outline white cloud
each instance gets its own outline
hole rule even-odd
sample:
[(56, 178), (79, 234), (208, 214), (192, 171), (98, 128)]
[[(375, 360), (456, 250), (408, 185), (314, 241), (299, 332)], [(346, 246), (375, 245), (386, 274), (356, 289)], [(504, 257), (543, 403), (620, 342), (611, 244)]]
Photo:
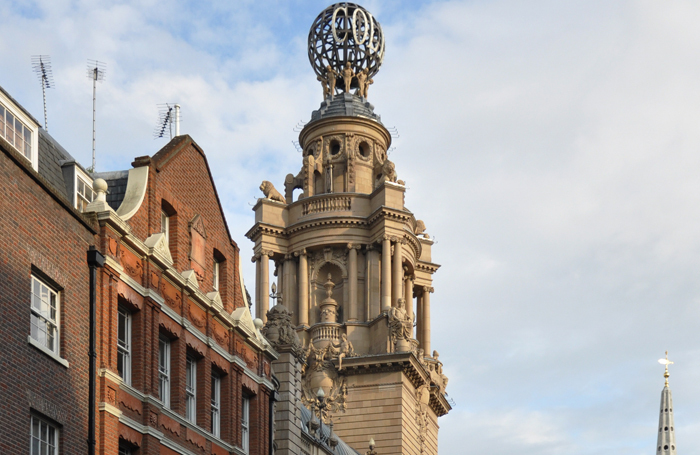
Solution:
[[(436, 239), (432, 258), (443, 266), (436, 275), (433, 301), (434, 347), (440, 351), (458, 407), (441, 421), (441, 454), (472, 452), (537, 454), (647, 453), (655, 447), (656, 406), (663, 379), (655, 360), (668, 348), (675, 362), (672, 380), (675, 395), (678, 445), (687, 454), (700, 454), (698, 434), (700, 400), (697, 326), (700, 315), (700, 238), (696, 228), (700, 223), (700, 129), (699, 7), (692, 1), (638, 1), (518, 2), (504, 1), (429, 2), (408, 8), (405, 3), (377, 2), (369, 5), (387, 34), (387, 58), (369, 93), (385, 124), (400, 130), (391, 158), (410, 188), (405, 201)], [(285, 174), (298, 172), (301, 158), (290, 142), (298, 137), (291, 129), (319, 106), (321, 90), (307, 65), (305, 38), (310, 21), (326, 6), (253, 2), (177, 3), (168, 9), (153, 1), (116, 3), (44, 1), (20, 18), (17, 4), (0, 4), (0, 28), (17, 42), (0, 41), (0, 84), (38, 117), (42, 109), (38, 83), (30, 71), (29, 55), (51, 53), (58, 88), (48, 92), (50, 132), (83, 163), (90, 162), (91, 86), (85, 75), (86, 58), (105, 59), (108, 79), (98, 87), (98, 168), (126, 168), (135, 156), (155, 153), (164, 143), (151, 139), (159, 102), (179, 102), (183, 107), (183, 132), (191, 134), (207, 153), (233, 236), (247, 258), (251, 245), (243, 236), (254, 221), (250, 207), (264, 178), (281, 187)], [(244, 260), (247, 285), (253, 288), (253, 268)]]

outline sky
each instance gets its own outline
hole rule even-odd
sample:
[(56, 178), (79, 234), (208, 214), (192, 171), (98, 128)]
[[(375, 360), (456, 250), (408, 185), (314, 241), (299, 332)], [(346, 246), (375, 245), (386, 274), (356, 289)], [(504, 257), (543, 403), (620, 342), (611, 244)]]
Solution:
[[(447, 391), (457, 406), (440, 421), (440, 454), (540, 455), (649, 454), (656, 450), (659, 396), (663, 386), (663, 367), (656, 362), (669, 350), (677, 446), (684, 455), (700, 455), (700, 152), (700, 4), (691, 0), (369, 1), (362, 3), (384, 27), (387, 54), (368, 96), (385, 125), (399, 130), (390, 158), (408, 187), (406, 203), (434, 239), (433, 260), (443, 265), (435, 276), (432, 300), (432, 342), (450, 379)], [(232, 235), (247, 259), (253, 246), (244, 234), (254, 223), (252, 208), (264, 179), (282, 189), (285, 174), (299, 172), (301, 156), (294, 147), (296, 125), (307, 121), (321, 102), (322, 91), (308, 62), (306, 44), (309, 25), (328, 3), (316, 1), (192, 1), (0, 0), (0, 85), (41, 121), (43, 111), (40, 84), (30, 65), (30, 55), (50, 54), (56, 87), (47, 92), (49, 132), (86, 167), (91, 163), (92, 85), (86, 74), (88, 58), (106, 62), (106, 80), (97, 86), (97, 171), (128, 169), (134, 156), (155, 154), (167, 141), (153, 138), (160, 103), (179, 103), (182, 107), (182, 132), (191, 135), (207, 154)], [(244, 272), (249, 289), (253, 288), (254, 265), (245, 259)]]

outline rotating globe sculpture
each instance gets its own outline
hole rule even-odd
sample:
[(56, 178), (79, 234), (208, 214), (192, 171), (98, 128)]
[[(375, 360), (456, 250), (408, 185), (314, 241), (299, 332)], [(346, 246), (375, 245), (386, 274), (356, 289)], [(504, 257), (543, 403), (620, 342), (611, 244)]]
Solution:
[(383, 59), (385, 44), (381, 26), (367, 10), (354, 3), (342, 2), (331, 5), (318, 15), (310, 30), (308, 40), (308, 55), (312, 67), (324, 89), (324, 98), (331, 97), (339, 91), (350, 92), (351, 89), (357, 89), (356, 93), (366, 98), (369, 85), (373, 82), (372, 78), (378, 71)]

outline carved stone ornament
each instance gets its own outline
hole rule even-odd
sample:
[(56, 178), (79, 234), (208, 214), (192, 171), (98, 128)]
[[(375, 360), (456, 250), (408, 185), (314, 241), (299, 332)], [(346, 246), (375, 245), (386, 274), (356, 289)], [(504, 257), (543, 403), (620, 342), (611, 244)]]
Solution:
[[(308, 407), (312, 407), (316, 402), (317, 392), (319, 388), (323, 388), (325, 395), (326, 411), (329, 413), (346, 412), (347, 387), (345, 377), (339, 375), (332, 361), (332, 359), (341, 352), (330, 344), (322, 348), (315, 348), (311, 342), (306, 350), (307, 366), (303, 373), (302, 388), (302, 402)], [(324, 414), (324, 423), (329, 416)]]
[(428, 384), (424, 384), (416, 389), (416, 408), (415, 406), (416, 422), (419, 430), (418, 434), (419, 448), (421, 454), (426, 452), (426, 444), (428, 433), (429, 416), (428, 412), (430, 396), (429, 386)]
[(303, 361), (303, 346), (294, 328), (292, 321), (292, 313), (283, 305), (279, 303), (267, 312), (267, 321), (262, 331), (274, 349), (282, 349), (286, 348), (291, 349), (292, 353)]
[(147, 247), (151, 248), (153, 252), (158, 253), (168, 260), (171, 264), (173, 262), (168, 243), (166, 237), (164, 233), (155, 233), (146, 239), (144, 243)]
[(279, 191), (275, 189), (274, 185), (271, 182), (264, 180), (261, 184), (259, 188), (263, 193), (266, 199), (279, 202), (286, 204), (286, 200)]
[(398, 307), (393, 307), (389, 313), (389, 319), (390, 335), (396, 352), (412, 352), (411, 333), (414, 322), (407, 313), (405, 309), (405, 299), (398, 299)]

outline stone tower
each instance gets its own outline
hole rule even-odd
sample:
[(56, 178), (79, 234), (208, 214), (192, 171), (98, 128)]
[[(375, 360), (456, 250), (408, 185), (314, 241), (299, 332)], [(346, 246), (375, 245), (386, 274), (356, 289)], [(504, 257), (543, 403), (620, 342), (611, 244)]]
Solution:
[(658, 361), (665, 365), (665, 385), (662, 391), (660, 403), (659, 424), (659, 428), (657, 440), (657, 455), (676, 455), (676, 447), (674, 426), (672, 393), (669, 387), (668, 377), (669, 379), (668, 365), (673, 363), (668, 360), (668, 352), (666, 352), (666, 358)]
[[(451, 410), (445, 395), (446, 380), (437, 351), (432, 351), (430, 322), (432, 278), (439, 266), (431, 261), (432, 242), (422, 221), (404, 206), (406, 187), (386, 154), (392, 138), (366, 97), (384, 54), (384, 38), (379, 23), (363, 7), (350, 3), (339, 3), (326, 8), (314, 22), (309, 35), (309, 58), (323, 89), (323, 101), (298, 136), (303, 155), (300, 171), (286, 176), (283, 195), (265, 180), (260, 187), (264, 195), (255, 206), (255, 224), (246, 235), (255, 243), (253, 260), (256, 264), (256, 316), (266, 321), (271, 297), (280, 300), (288, 310), (304, 351), (301, 381), (301, 401), (311, 408), (318, 405), (318, 392), (321, 388), (327, 423), (333, 422), (336, 434), (357, 450), (364, 452), (371, 437), (379, 454), (437, 454), (438, 418)], [(270, 271), (276, 276), (276, 289), (271, 296)]]

